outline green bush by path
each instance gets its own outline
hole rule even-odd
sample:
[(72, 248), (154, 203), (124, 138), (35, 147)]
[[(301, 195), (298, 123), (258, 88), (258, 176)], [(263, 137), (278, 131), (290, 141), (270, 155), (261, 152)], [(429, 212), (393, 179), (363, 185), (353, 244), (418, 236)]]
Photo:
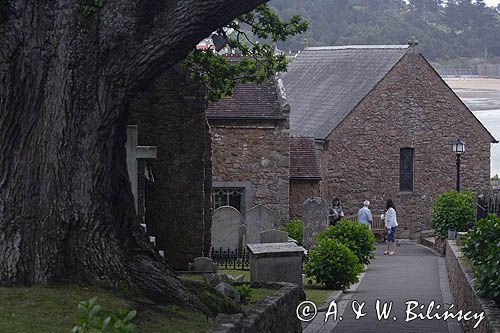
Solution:
[(325, 284), (328, 289), (332, 289), (343, 290), (348, 289), (350, 285), (359, 281), (358, 274), (362, 272), (362, 266), (354, 253), (345, 245), (336, 240), (325, 237), (320, 239), (316, 247), (309, 251), (309, 261), (305, 264), (304, 269), (306, 276), (314, 278), (318, 283)]
[(448, 238), (448, 230), (461, 231), (466, 231), (472, 224), (474, 220), (474, 202), (475, 194), (471, 192), (459, 192), (452, 191), (443, 194), (435, 201), (432, 212), (432, 225), (435, 230), (435, 234), (443, 238)]
[(303, 221), (300, 219), (294, 219), (282, 227), (282, 230), (288, 233), (289, 237), (290, 237), (296, 240), (298, 245), (302, 246), (303, 244), (303, 226), (304, 228)]
[(375, 237), (367, 225), (343, 219), (334, 226), (329, 226), (325, 231), (318, 234), (317, 239), (328, 238), (337, 240), (347, 246), (358, 258), (360, 263), (365, 264), (369, 264), (371, 259), (375, 258), (373, 252), (375, 249), (374, 245), (376, 240)]
[(465, 244), (462, 251), (474, 266), (477, 286), (481, 295), (492, 299), (498, 304), (500, 304), (500, 219), (494, 213), (486, 218), (479, 220), (474, 227), (470, 230), (465, 238)]

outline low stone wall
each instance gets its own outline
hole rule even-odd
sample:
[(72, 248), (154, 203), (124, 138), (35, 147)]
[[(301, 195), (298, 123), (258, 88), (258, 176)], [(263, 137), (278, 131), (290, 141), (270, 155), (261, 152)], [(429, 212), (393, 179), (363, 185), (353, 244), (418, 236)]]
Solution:
[(302, 331), (301, 323), (296, 316), (296, 308), (302, 298), (303, 290), (294, 284), (278, 282), (274, 283), (270, 282), (255, 282), (250, 285), (254, 288), (273, 288), (278, 290), (272, 295), (267, 297), (264, 301), (254, 305), (246, 314), (232, 314), (234, 315), (219, 314), (216, 318), (213, 333), (239, 333), (288, 332), (293, 333)]
[(477, 320), (462, 321), (464, 332), (500, 333), (500, 309), (493, 301), (476, 296), (477, 290), (472, 281), (474, 277), (473, 271), (460, 250), (455, 241), (446, 241), (446, 262), (450, 283), (450, 287), (453, 293), (455, 300), (455, 309), (462, 309), (464, 312), (469, 311), (476, 313), (484, 312), (485, 318), (475, 330), (473, 327)]
[(439, 253), (440, 255), (444, 256), (446, 251), (446, 239), (441, 238), (436, 236), (435, 238), (434, 233), (432, 230), (425, 230), (427, 231), (423, 231), (418, 235), (417, 240), (419, 244), (423, 245), (432, 249)]

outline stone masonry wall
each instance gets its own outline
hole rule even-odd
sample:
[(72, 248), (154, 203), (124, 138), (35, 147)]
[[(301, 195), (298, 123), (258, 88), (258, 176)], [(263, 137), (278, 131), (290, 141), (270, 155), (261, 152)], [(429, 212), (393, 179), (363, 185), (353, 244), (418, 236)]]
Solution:
[[(210, 245), (211, 171), (210, 148), (210, 137), (205, 116), (206, 104), (204, 100), (204, 90), (197, 84), (190, 81), (185, 72), (174, 68), (161, 77), (145, 91), (140, 94), (130, 103), (128, 124), (138, 125), (138, 135), (139, 145), (156, 145), (158, 149), (158, 158), (150, 163), (153, 169), (155, 181), (147, 203), (146, 222), (149, 235), (155, 236), (158, 249), (165, 251), (165, 257), (175, 269), (186, 270), (188, 263), (198, 256), (207, 255)], [(139, 216), (143, 215), (144, 190), (143, 163), (140, 163), (139, 204)]]
[(240, 120), (234, 121), (210, 120), (212, 140), (212, 150), (213, 182), (245, 182), (251, 184), (249, 189), (250, 193), (246, 193), (248, 203), (245, 209), (249, 209), (258, 204), (262, 204), (275, 212), (280, 218), (280, 224), (288, 222), (289, 212), (289, 122), (287, 118), (286, 120), (255, 122)]
[(257, 288), (261, 287), (274, 288), (280, 288), (273, 295), (269, 296), (262, 302), (258, 303), (248, 310), (246, 316), (242, 314), (227, 315), (223, 314), (219, 314), (216, 318), (213, 333), (239, 333), (243, 332), (248, 333), (279, 332), (295, 333), (302, 332), (302, 326), (296, 315), (296, 309), (304, 295), (302, 289), (294, 284), (285, 283), (253, 282), (252, 287)]
[(493, 301), (476, 296), (477, 291), (473, 283), (474, 275), (473, 271), (469, 264), (467, 263), (455, 241), (446, 241), (446, 264), (452, 292), (455, 299), (455, 309), (463, 309), (464, 313), (468, 311), (472, 311), (472, 313), (480, 313), (484, 311), (485, 319), (480, 323), (478, 327), (474, 329), (473, 327), (477, 320), (466, 321), (462, 321), (465, 332), (494, 333), (500, 333), (500, 309)]
[(302, 208), (302, 204), (309, 198), (316, 197), (320, 196), (320, 190), (319, 181), (300, 180), (292, 179), (290, 182), (290, 219), (297, 218), (301, 218), (302, 214), (301, 210)]
[[(461, 189), (482, 192), (488, 191), (490, 184), (490, 137), (479, 122), (430, 66), (420, 54), (407, 54), (340, 124), (328, 137), (322, 150), (318, 151), (324, 180), (321, 184), (321, 193), (329, 202), (335, 195), (341, 199), (346, 215), (354, 214), (362, 205), (364, 200), (370, 200), (373, 214), (384, 213), (386, 199), (392, 198), (396, 206), (400, 237), (413, 237), (416, 232), (430, 228), (431, 209), (435, 199), (444, 192), (456, 189), (456, 158), (452, 151), (452, 144), (458, 137), (465, 142), (466, 150), (462, 156), (461, 173)], [(414, 148), (414, 192), (399, 192), (400, 148)]]

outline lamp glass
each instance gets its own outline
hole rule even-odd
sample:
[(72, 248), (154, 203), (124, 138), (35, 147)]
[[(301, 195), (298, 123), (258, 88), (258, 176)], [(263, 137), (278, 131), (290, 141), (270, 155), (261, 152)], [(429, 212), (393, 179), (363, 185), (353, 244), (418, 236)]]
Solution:
[(456, 154), (462, 154), (465, 150), (465, 144), (461, 140), (457, 140), (453, 145), (453, 152)]

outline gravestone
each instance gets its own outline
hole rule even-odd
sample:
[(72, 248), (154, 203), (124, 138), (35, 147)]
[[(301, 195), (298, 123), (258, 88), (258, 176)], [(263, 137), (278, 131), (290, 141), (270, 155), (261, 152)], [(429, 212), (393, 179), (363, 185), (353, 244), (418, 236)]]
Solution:
[(266, 207), (262, 205), (257, 205), (246, 212), (246, 244), (256, 243), (260, 243), (260, 233), (263, 231), (273, 229), (279, 220), (277, 215), (273, 211)]
[(140, 212), (138, 210), (138, 159), (157, 159), (157, 146), (138, 146), (138, 127), (135, 125), (128, 125), (127, 128), (126, 154), (127, 168), (128, 173), (131, 184), (131, 187), (134, 198), (134, 202), (136, 213)]
[(250, 274), (251, 282), (258, 281), (287, 282), (294, 283), (302, 287), (303, 283), (302, 273), (304, 253), (305, 249), (292, 242), (274, 243), (248, 244), (249, 254)]
[(322, 198), (318, 197), (314, 197), (306, 200), (303, 204), (302, 209), (302, 214), (304, 223), (303, 240), (304, 238), (303, 244), (306, 249), (311, 249), (316, 243), (316, 235), (320, 232), (325, 230), (328, 225), (328, 210), (329, 206), (327, 202)]
[(191, 271), (200, 272), (213, 273), (217, 273), (218, 269), (218, 268), (217, 264), (213, 263), (212, 259), (207, 257), (198, 257), (193, 260), (193, 263), (189, 263), (188, 266), (188, 270)]
[(211, 235), (212, 247), (214, 250), (225, 249), (236, 250), (239, 246), (240, 233), (241, 219), (241, 215), (239, 211), (233, 207), (229, 206), (223, 206), (216, 209), (213, 214), (212, 219)]
[(260, 243), (284, 243), (288, 242), (288, 233), (283, 231), (272, 229), (274, 230), (267, 230), (260, 233)]

